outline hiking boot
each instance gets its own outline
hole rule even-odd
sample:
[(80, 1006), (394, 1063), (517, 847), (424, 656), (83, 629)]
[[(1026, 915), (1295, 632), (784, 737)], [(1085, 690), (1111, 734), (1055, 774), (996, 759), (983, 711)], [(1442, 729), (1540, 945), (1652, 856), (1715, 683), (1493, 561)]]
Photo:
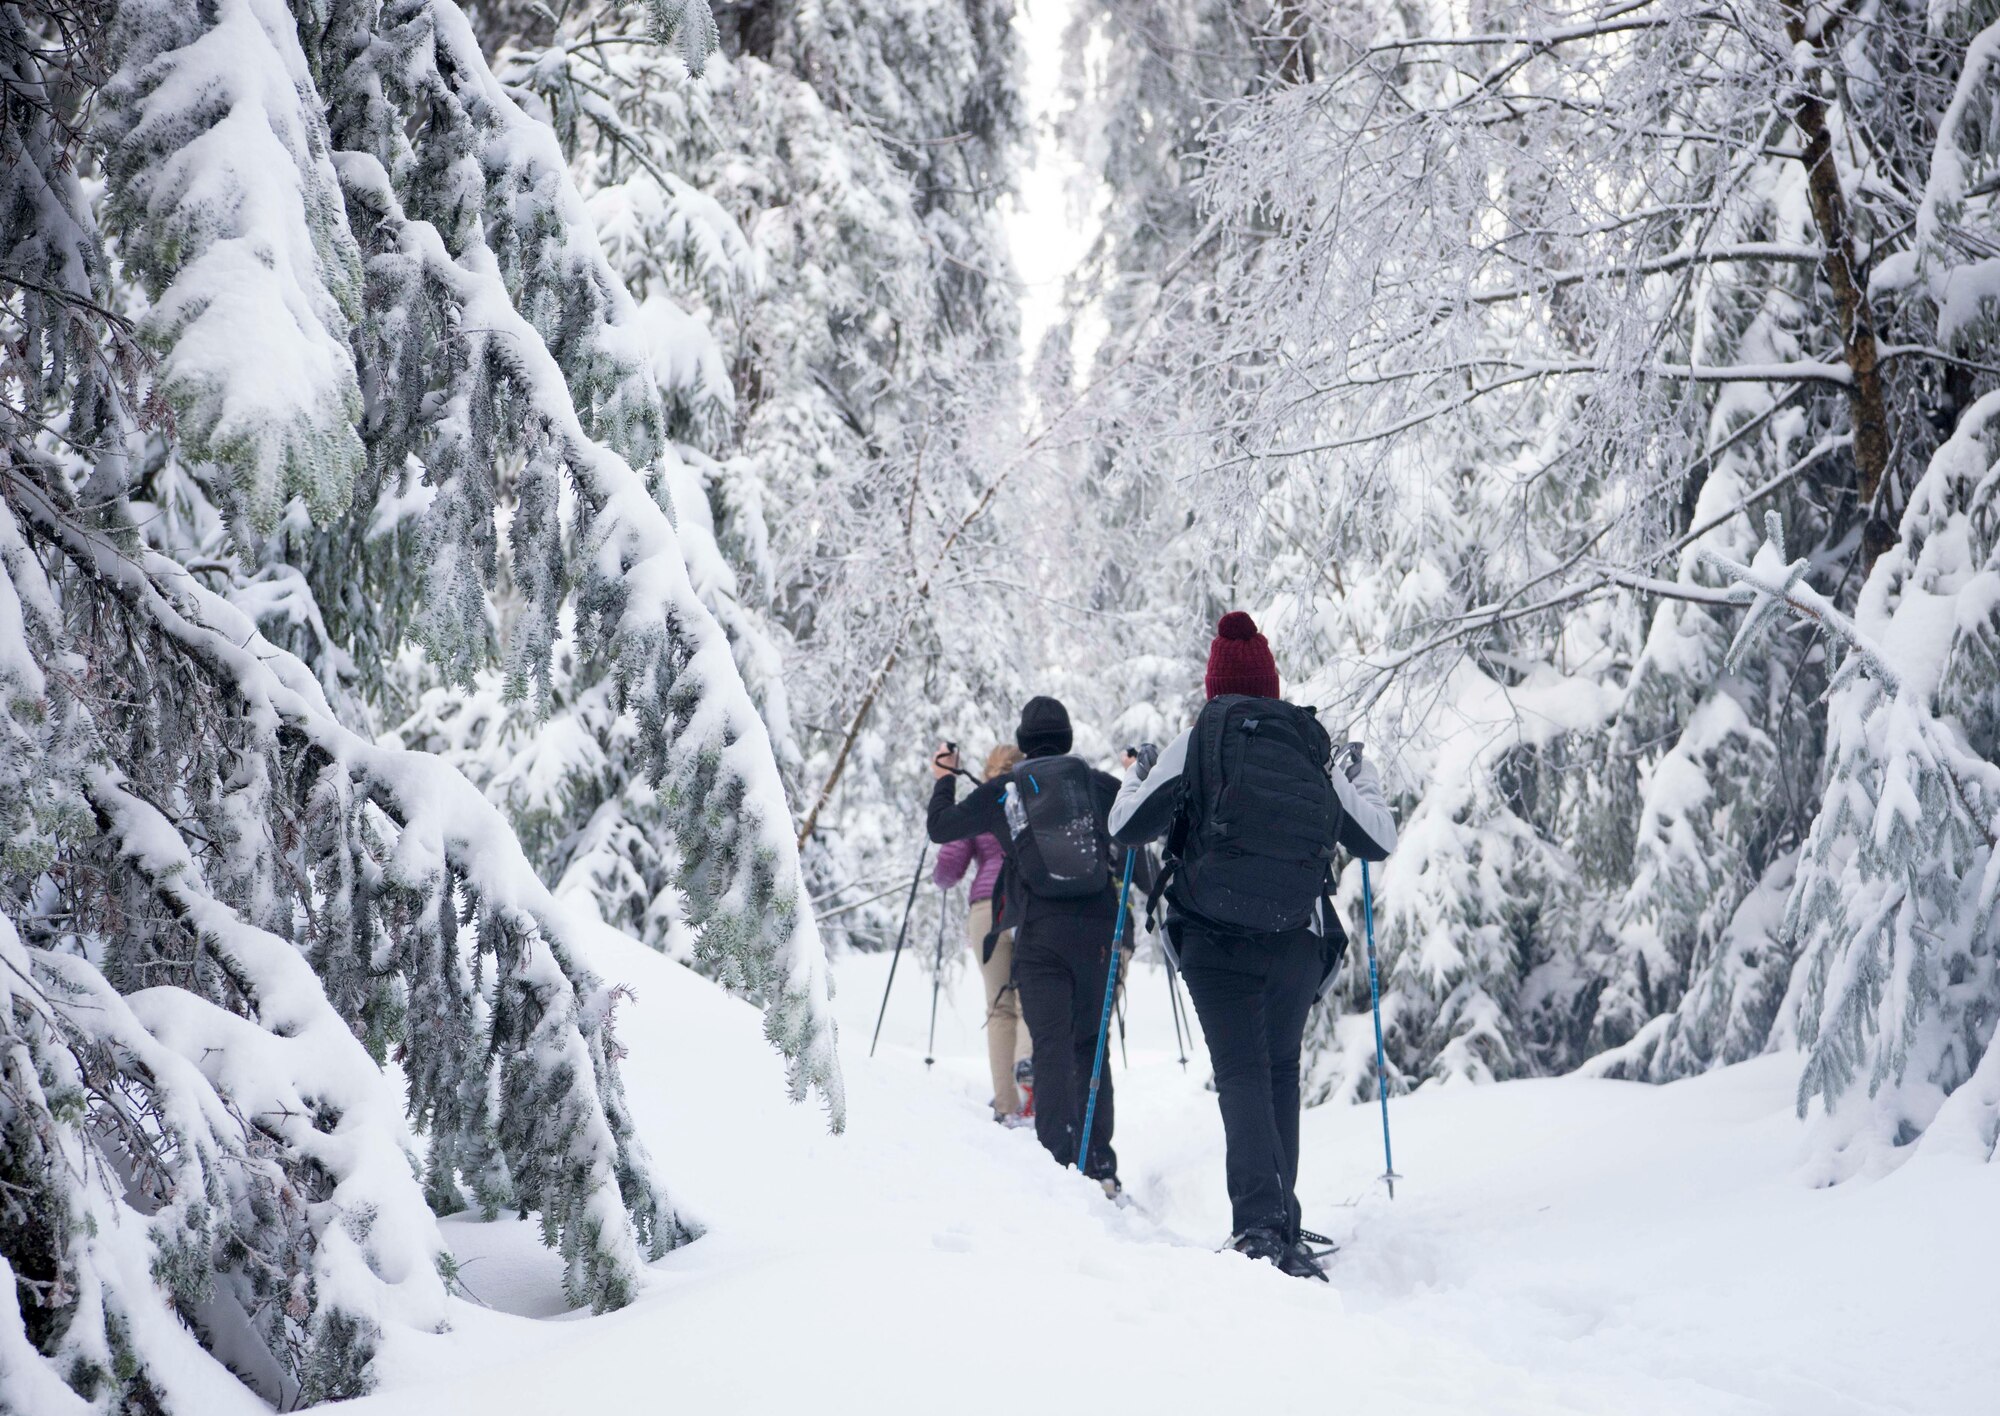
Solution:
[(1108, 1198), (1115, 1202), (1120, 1202), (1123, 1193), (1121, 1184), (1116, 1176), (1100, 1177), (1099, 1182)]
[(1033, 1115), (1025, 1110), (998, 1118), (1003, 1126), (1009, 1129), (1032, 1128), (1035, 1123)]
[(1035, 1115), (1034, 1092), (1034, 1074), (1032, 1058), (1022, 1058), (1015, 1061), (1014, 1078), (1021, 1101), (1018, 1114), (1032, 1123)]
[(1283, 1270), (1293, 1246), (1277, 1229), (1260, 1227), (1243, 1231), (1233, 1236), (1226, 1247), (1254, 1260), (1266, 1261)]

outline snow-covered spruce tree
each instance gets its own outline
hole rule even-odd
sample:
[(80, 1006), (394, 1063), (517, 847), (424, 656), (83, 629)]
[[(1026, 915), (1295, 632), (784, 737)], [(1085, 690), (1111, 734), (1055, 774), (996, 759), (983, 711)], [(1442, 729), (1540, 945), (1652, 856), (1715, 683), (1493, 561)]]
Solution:
[[(1022, 598), (1001, 560), (1010, 539), (988, 527), (1010, 513), (1010, 499), (986, 497), (996, 483), (1022, 483), (1013, 363), (1014, 311), (996, 213), (1019, 120), (1007, 7), (976, 1), (853, 13), (839, 7), (741, 6), (723, 12), (722, 49), (692, 78), (643, 5), (585, 5), (566, 10), (552, 34), (496, 11), (482, 21), (506, 81), (561, 134), (611, 256), (642, 306), (693, 310), (714, 331), (734, 387), (734, 438), (725, 457), (689, 460), (732, 575), (701, 581), (771, 726), (813, 840), (807, 864), (827, 897), (853, 902), (915, 842), (911, 741), (947, 730), (957, 736), (1015, 696), (1040, 603)], [(879, 933), (882, 911), (864, 906), (834, 915), (841, 933)]]
[[(565, 581), (545, 683), (529, 695), (504, 660), (462, 681), (421, 686), (415, 710), (398, 728), (404, 737), (455, 762), (506, 809), (537, 865), (561, 896), (755, 996), (757, 971), (725, 946), (730, 933), (691, 927), (687, 859), (674, 830), (675, 802), (649, 772), (638, 722), (600, 656), (581, 652), (576, 603)], [(608, 248), (609, 268), (635, 296), (635, 306), (615, 313), (621, 337), (647, 364), (624, 375), (658, 382), (673, 446), (654, 461), (655, 494), (674, 518), (676, 536), (699, 600), (717, 618), (781, 764), (797, 760), (775, 648), (767, 628), (737, 594), (737, 576), (717, 544), (708, 487), (718, 465), (694, 444), (718, 447), (726, 436), (732, 395), (725, 363), (711, 331), (709, 308), (728, 310), (754, 280), (754, 265), (741, 234), (715, 201), (657, 165), (646, 144), (604, 102), (599, 88), (549, 64), (508, 90), (556, 122), (558, 136), (573, 141), (587, 113), (606, 124), (605, 159), (624, 163), (617, 199), (605, 201), (585, 164), (576, 170)], [(502, 638), (545, 627), (521, 624), (512, 608), (521, 598), (520, 575), (509, 546), (495, 548), (503, 569)], [(684, 61), (648, 44), (666, 95), (688, 83)], [(562, 102), (544, 105), (536, 81), (557, 92)], [(673, 284), (658, 277), (668, 267), (687, 279)], [(676, 38), (699, 37), (696, 23)]]
[(1992, 719), (1996, 590), (2000, 590), (1999, 393), (1989, 393), (1971, 408), (1913, 493), (1896, 545), (1877, 564), (1851, 619), (1809, 586), (1805, 559), (1786, 563), (1782, 527), (1773, 513), (1764, 548), (1748, 567), (1715, 556), (1714, 564), (1739, 583), (1751, 608), (1737, 639), (1738, 653), (1772, 620), (1794, 613), (1818, 623), (1844, 652), (1831, 709), (1829, 778), (1823, 806), (1801, 858), (1784, 926), (1801, 954), (1779, 1027), (1807, 1053), (1798, 1104), (1814, 1125), (1817, 1174), (1827, 1182), (1883, 1163), (1916, 1140), (1956, 1098), (1946, 1142), (1991, 1158), (2000, 1135), (2000, 1109), (1987, 1074), (2000, 991), (2000, 769), (1976, 753), (1940, 705), (1968, 701)]
[[(699, 885), (786, 926), (779, 950), (752, 941), (797, 1089), (818, 1082), (839, 1116), (822, 974), (807, 924), (786, 921), (789, 831), (751, 709), (690, 589), (667, 518), (639, 475), (583, 425), (644, 451), (680, 418), (618, 327), (623, 294), (601, 264), (549, 140), (497, 96), (454, 11), (418, 6), (317, 15), (248, 0), (215, 7), (131, 7), (103, 17), (44, 6), (8, 9), (4, 188), (0, 188), (0, 296), (21, 337), (6, 341), (0, 535), (0, 661), (7, 986), (0, 1107), (10, 1174), (0, 1209), (0, 1248), (17, 1280), (5, 1335), (7, 1404), (47, 1410), (60, 1383), (94, 1409), (185, 1409), (249, 1399), (199, 1343), (266, 1400), (287, 1406), (365, 1391), (379, 1342), (441, 1323), (451, 1266), (427, 1209), (507, 1202), (539, 1213), (578, 1303), (609, 1308), (631, 1296), (643, 1259), (687, 1237), (638, 1143), (619, 1088), (611, 988), (577, 958), (587, 923), (544, 890), (504, 820), (448, 765), (357, 734), (384, 705), (382, 674), (359, 657), (414, 622), (444, 665), (483, 663), (494, 479), (546, 498), (511, 499), (517, 565), (541, 556), (530, 612), (579, 581), (585, 646), (602, 656), (693, 831), (722, 846)], [(352, 588), (325, 614), (314, 587), (339, 587), (341, 552), (360, 547), (375, 616)], [(74, 172), (101, 173), (111, 255)], [(529, 690), (542, 669), (533, 630), (513, 664)], [(252, 615), (319, 654), (311, 663), (261, 635)], [(360, 132), (384, 138), (389, 161), (340, 147)], [(399, 1097), (380, 1068), (393, 1051), (409, 1086)], [(438, 123), (439, 144), (417, 149), (418, 115)], [(439, 572), (421, 602), (411, 580), (426, 565)], [(404, 1109), (430, 1141), (421, 1167)]]
[[(704, 954), (766, 1010), (766, 1032), (786, 1056), (794, 1095), (818, 1088), (838, 1125), (842, 1109), (822, 948), (802, 891), (788, 813), (764, 724), (743, 689), (726, 636), (694, 590), (668, 514), (682, 456), (677, 443), (712, 425), (727, 406), (728, 388), (698, 377), (662, 377), (672, 360), (701, 357), (705, 342), (686, 320), (664, 346), (607, 263), (552, 132), (525, 116), (487, 69), (463, 14), (448, 5), (357, 3), (315, 11), (309, 31), (350, 219), (368, 260), (371, 314), (362, 338), (371, 394), (370, 457), (386, 471), (416, 458), (431, 490), (420, 531), (427, 560), (419, 634), (430, 668), (461, 685), (498, 659), (505, 698), (551, 702), (557, 653), (568, 657), (571, 731), (556, 733), (538, 770), (565, 798), (544, 839), (587, 828), (595, 811), (640, 778), (670, 839), (663, 855)], [(509, 620), (493, 646), (487, 594), (504, 559)], [(493, 512), (512, 508), (504, 558)], [(662, 908), (658, 876), (644, 881), (647, 910)]]
[[(1808, 584), (1809, 562), (1786, 563), (1781, 523), (1772, 518), (1759, 556), (1748, 567), (1717, 554), (1710, 561), (1742, 586), (1752, 609), (1738, 635), (1738, 653), (1769, 623), (1800, 616), (1821, 631), (1841, 659), (1828, 704), (1826, 791), (1797, 867), (1782, 932), (1799, 957), (1774, 1033), (1806, 1050), (1799, 1105), (1813, 1125), (1816, 1171), (1826, 1181), (1891, 1163), (1914, 1142), (1991, 1159), (2000, 1133), (2000, 1065), (1991, 1041), (2000, 1012), (2000, 779), (1992, 760), (2000, 734), (2000, 622), (2000, 391), (1972, 397), (1973, 381), (1963, 369), (1941, 389), (1933, 413), (1952, 430), (1909, 495), (1893, 547), (1874, 563), (1850, 618)], [(1980, 349), (2000, 324), (2000, 299), (1979, 273), (1991, 264), (1977, 233), (1994, 230), (1992, 137), (2000, 127), (2000, 16), (1970, 5), (1935, 11), (1933, 33), (1962, 46), (1963, 61), (1925, 152), (1911, 245), (1886, 262), (1878, 280), (1934, 319), (1939, 354)]]

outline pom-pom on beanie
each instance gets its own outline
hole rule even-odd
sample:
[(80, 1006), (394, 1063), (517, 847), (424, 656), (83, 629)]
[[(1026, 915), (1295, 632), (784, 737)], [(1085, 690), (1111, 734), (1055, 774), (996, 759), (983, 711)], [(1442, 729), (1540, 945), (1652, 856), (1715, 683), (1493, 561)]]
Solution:
[(1205, 678), (1205, 690), (1208, 698), (1232, 694), (1271, 698), (1280, 697), (1280, 681), (1270, 647), (1249, 614), (1237, 610), (1224, 615), (1218, 623), (1216, 636), (1210, 645)]

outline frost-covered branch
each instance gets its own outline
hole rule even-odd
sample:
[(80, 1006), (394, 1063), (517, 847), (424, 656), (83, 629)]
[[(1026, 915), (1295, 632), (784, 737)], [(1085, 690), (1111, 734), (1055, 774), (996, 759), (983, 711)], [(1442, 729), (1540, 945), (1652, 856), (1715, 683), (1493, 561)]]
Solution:
[[(158, 634), (190, 660), (210, 687), (229, 695), (258, 737), (304, 751), (347, 776), (359, 798), (384, 810), (396, 828), (383, 882), (414, 896), (429, 931), (444, 930), (443, 952), (429, 956), (425, 931), (414, 931), (399, 965), (408, 973), (415, 1001), (459, 992), (448, 1016), (414, 1032), (410, 1044), (411, 1110), (442, 1128), (438, 1146), (447, 1158), (490, 1147), (504, 1163), (521, 1205), (538, 1210), (563, 1242), (573, 1296), (598, 1308), (620, 1306), (635, 1291), (642, 1254), (657, 1254), (686, 1237), (629, 1126), (607, 1044), (610, 992), (576, 960), (569, 914), (539, 882), (507, 825), (469, 782), (428, 754), (379, 747), (337, 723), (305, 667), (268, 644), (243, 617), (167, 558), (148, 552), (135, 561), (102, 536), (77, 526), (34, 482), (10, 470), (7, 500), (93, 583), (114, 594), (143, 630)], [(453, 887), (464, 889), (482, 921), (481, 948), (496, 955), (500, 990), (493, 1017), (486, 1019), (454, 954), (446, 919), (459, 913)], [(491, 1029), (500, 1079), (494, 1111), (460, 1109), (472, 1078), (484, 1074), (468, 1030)], [(93, 786), (101, 812), (126, 835), (144, 823), (138, 807), (110, 782)], [(139, 865), (163, 882), (180, 870), (157, 827), (130, 848)], [(210, 908), (175, 894), (181, 911)], [(198, 914), (195, 927), (218, 934), (218, 926)], [(350, 822), (356, 801), (342, 806)]]

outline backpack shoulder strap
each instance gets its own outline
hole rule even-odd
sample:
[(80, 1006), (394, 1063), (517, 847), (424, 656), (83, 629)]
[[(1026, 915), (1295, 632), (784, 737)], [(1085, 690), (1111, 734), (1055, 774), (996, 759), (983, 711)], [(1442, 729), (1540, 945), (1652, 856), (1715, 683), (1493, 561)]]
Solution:
[(1204, 785), (1220, 779), (1224, 740), (1231, 712), (1240, 700), (1232, 696), (1212, 700), (1205, 706), (1197, 722), (1202, 757), (1206, 765), (1206, 775)]
[[(1179, 872), (1192, 827), (1189, 803), (1199, 800), (1208, 779), (1219, 770), (1221, 723), (1227, 705), (1218, 706), (1218, 700), (1207, 701), (1188, 732), (1188, 744), (1182, 766), (1174, 813), (1163, 843), (1161, 865), (1146, 895), (1146, 924), (1149, 931), (1157, 929), (1160, 915), (1159, 906), (1173, 877)], [(1213, 767), (1207, 764), (1212, 755), (1216, 759)]]

